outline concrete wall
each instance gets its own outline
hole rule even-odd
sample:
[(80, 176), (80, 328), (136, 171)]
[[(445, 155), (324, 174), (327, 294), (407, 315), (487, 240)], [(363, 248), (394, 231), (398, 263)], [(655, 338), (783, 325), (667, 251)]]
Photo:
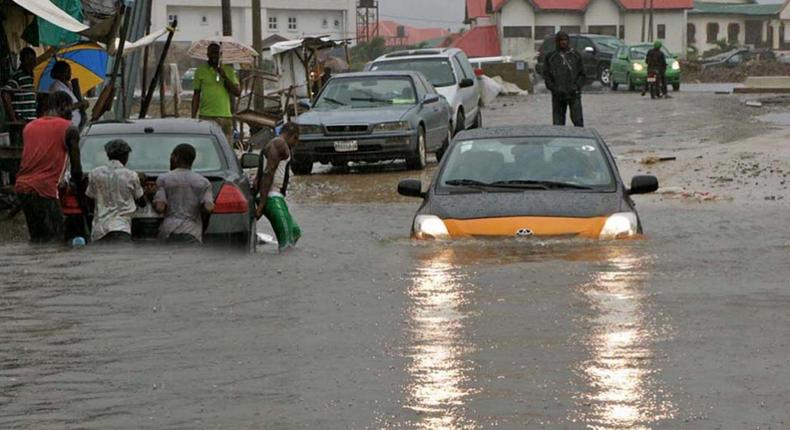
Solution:
[[(534, 39), (535, 14), (533, 9), (526, 0), (511, 0), (502, 8), (501, 13), (497, 14), (497, 24), (500, 37), (502, 54), (524, 59), (530, 59), (536, 55)], [(504, 28), (510, 26), (531, 26), (533, 37), (527, 38), (503, 38)]]
[[(657, 39), (657, 26), (663, 23), (666, 27), (666, 37), (662, 40), (668, 49), (673, 53), (681, 56), (685, 56), (686, 50), (686, 26), (685, 11), (682, 10), (678, 11), (660, 11), (654, 12), (654, 26), (653, 31), (654, 39)], [(628, 44), (634, 44), (642, 42), (642, 15), (641, 11), (630, 11), (625, 13), (623, 24), (625, 27), (625, 36), (624, 41)], [(646, 37), (650, 32), (646, 29), (645, 33)], [(646, 17), (646, 24), (649, 23), (649, 17)]]
[[(277, 34), (289, 38), (299, 38), (305, 35), (321, 35), (328, 34), (338, 38), (352, 38), (356, 36), (356, 19), (355, 0), (263, 0), (262, 5), (262, 38)], [(177, 41), (193, 41), (202, 38), (222, 34), (221, 9), (219, 0), (152, 0), (152, 28), (161, 28), (167, 24), (169, 15), (177, 14), (179, 18), (179, 28), (174, 38)], [(243, 43), (252, 44), (252, 13), (249, 0), (231, 0), (233, 36)], [(278, 17), (278, 29), (270, 31), (268, 27), (268, 18), (270, 14)], [(296, 31), (288, 31), (288, 16), (296, 16), (298, 27)], [(339, 28), (334, 27), (334, 20), (340, 20)], [(202, 16), (207, 17), (207, 24), (203, 25)], [(322, 26), (326, 18), (328, 27)]]

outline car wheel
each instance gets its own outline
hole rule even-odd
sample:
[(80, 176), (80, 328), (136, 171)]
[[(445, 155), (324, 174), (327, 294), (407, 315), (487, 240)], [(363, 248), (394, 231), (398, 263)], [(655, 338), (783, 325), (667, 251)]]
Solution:
[(478, 108), (478, 112), (475, 118), (472, 128), (475, 129), (482, 128), (483, 124), (482, 114), (480, 110)]
[(673, 85), (672, 83), (673, 92), (678, 92), (680, 89), (680, 83), (674, 83)]
[(636, 87), (634, 83), (631, 80), (630, 75), (627, 75), (627, 80), (628, 90), (632, 92), (635, 91), (636, 91)]
[(424, 169), (427, 163), (426, 144), (426, 140), (424, 128), (421, 126), (419, 129), (418, 136), (417, 147), (415, 151), (411, 157), (406, 158), (407, 168), (414, 170), (420, 170)]
[(464, 130), (465, 130), (465, 116), (463, 111), (459, 109), (456, 120), (455, 126), (455, 130), (454, 134), (456, 134)]
[(312, 160), (306, 159), (302, 159), (294, 157), (291, 162), (291, 169), (294, 174), (299, 175), (309, 175), (312, 173), (313, 165)]
[(603, 64), (599, 66), (598, 74), (599, 80), (603, 86), (608, 87), (610, 84), (611, 79), (611, 75), (609, 66)]
[(436, 154), (437, 162), (441, 160), (446, 152), (447, 148), (448, 148), (452, 138), (451, 133), (449, 126), (448, 127), (447, 135), (441, 146), (436, 152)]

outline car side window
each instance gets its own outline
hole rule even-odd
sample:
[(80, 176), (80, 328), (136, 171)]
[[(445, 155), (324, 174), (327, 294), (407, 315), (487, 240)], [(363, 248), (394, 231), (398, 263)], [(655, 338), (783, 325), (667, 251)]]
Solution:
[(461, 75), (461, 79), (465, 79), (470, 78), (462, 66), (457, 56), (454, 56), (453, 59), (455, 66), (458, 70), (460, 75)]
[(468, 58), (465, 53), (459, 53), (457, 57), (462, 68), (465, 71), (465, 75), (470, 78), (475, 78), (475, 73), (472, 67)]

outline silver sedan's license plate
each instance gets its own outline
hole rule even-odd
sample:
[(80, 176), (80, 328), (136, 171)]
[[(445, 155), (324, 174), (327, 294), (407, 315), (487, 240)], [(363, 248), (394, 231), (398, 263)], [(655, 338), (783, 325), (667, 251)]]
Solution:
[(348, 141), (334, 141), (334, 148), (336, 152), (352, 152), (358, 150), (358, 141), (354, 140)]

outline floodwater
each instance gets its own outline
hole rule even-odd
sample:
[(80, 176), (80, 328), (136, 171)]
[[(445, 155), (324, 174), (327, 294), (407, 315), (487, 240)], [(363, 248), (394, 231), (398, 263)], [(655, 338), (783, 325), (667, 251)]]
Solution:
[[(790, 234), (785, 203), (763, 200), (700, 202), (655, 195), (636, 198), (648, 238), (620, 242), (515, 240), (418, 243), (408, 240), (409, 226), (419, 202), (394, 195), (397, 179), (418, 175), (395, 164), (297, 177), (291, 207), (305, 234), (297, 249), (279, 256), (269, 244), (250, 257), (212, 249), (189, 251), (154, 247), (59, 249), (33, 247), (16, 239), (0, 246), (0, 429), (180, 429), (185, 428), (348, 429), (398, 429), (573, 428), (612, 429), (695, 428), (790, 428), (790, 337), (786, 336), (790, 320)], [(428, 181), (433, 168), (421, 174)]]

